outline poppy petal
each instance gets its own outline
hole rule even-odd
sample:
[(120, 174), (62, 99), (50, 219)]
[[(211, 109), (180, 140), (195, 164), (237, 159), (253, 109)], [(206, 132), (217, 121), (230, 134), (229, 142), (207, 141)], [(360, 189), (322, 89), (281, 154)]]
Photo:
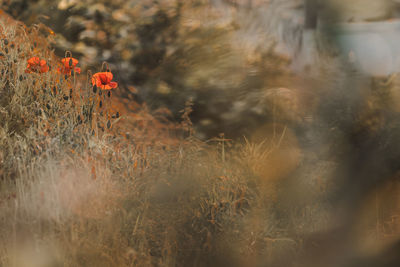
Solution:
[(101, 84), (106, 84), (107, 82), (106, 83), (106, 78), (104, 74), (102, 73), (98, 73), (97, 80), (98, 78), (98, 82), (99, 80)]
[(117, 88), (118, 87), (118, 83), (116, 82), (110, 82), (109, 85), (111, 88)]
[(112, 72), (106, 72), (107, 78), (108, 76), (111, 80), (113, 77), (113, 76)]
[(96, 86), (99, 87), (103, 86), (103, 85), (100, 79), (97, 79), (96, 82)]
[(106, 80), (106, 83), (110, 83), (113, 78), (113, 74), (110, 72), (104, 72), (103, 74)]
[(46, 65), (45, 65), (41, 67), (40, 71), (41, 73), (48, 72), (49, 71), (49, 67)]
[(28, 60), (28, 64), (30, 65), (34, 65), (39, 64), (40, 60), (38, 57), (33, 57), (29, 59)]

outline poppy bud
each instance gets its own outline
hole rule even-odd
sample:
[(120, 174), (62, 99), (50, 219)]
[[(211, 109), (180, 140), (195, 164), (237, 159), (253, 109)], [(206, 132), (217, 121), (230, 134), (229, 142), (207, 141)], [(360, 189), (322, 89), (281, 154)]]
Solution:
[(99, 106), (101, 109), (102, 107), (102, 101), (100, 99)]
[(93, 93), (96, 93), (97, 91), (97, 86), (95, 84), (93, 87)]
[(109, 119), (107, 123), (107, 128), (110, 129), (111, 127), (111, 123)]
[(7, 44), (9, 43), (7, 39), (4, 39), (3, 41), (5, 45), (9, 45)]
[(72, 67), (73, 63), (72, 59), (70, 59), (69, 62), (69, 67)]
[(46, 106), (48, 110), (49, 109), (50, 111), (51, 107), (47, 102)]
[(108, 92), (108, 96), (110, 99), (111, 95), (111, 92), (109, 90)]
[(21, 81), (23, 80), (23, 76), (21, 74), (19, 77), (20, 82)]

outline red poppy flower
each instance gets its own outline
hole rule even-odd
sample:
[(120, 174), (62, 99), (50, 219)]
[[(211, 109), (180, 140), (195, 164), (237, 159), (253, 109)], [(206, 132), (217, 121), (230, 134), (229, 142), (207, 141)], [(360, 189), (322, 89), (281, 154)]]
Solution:
[(100, 73), (95, 73), (92, 77), (92, 82), (93, 86), (95, 85), (100, 88), (106, 90), (110, 90), (117, 87), (119, 85), (115, 82), (110, 81), (113, 79), (113, 74), (110, 72), (98, 72)]
[(28, 73), (33, 73), (31, 72), (40, 73), (44, 73), (48, 71), (49, 71), (49, 67), (47, 65), (46, 61), (37, 57), (33, 57), (29, 59), (28, 60), (27, 70), (26, 68), (25, 72)]
[(71, 71), (73, 70), (74, 72), (79, 73), (81, 72), (81, 68), (75, 66), (80, 62), (76, 59), (71, 57), (65, 57), (67, 58), (63, 58), (61, 61), (63, 65), (61, 68), (58, 68), (58, 72), (63, 74), (66, 75), (71, 75)]

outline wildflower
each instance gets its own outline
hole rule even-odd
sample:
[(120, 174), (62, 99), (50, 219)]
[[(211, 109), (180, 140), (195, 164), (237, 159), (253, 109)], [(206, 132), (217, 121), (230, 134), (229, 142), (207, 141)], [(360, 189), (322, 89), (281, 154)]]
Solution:
[(44, 73), (49, 71), (49, 67), (47, 65), (46, 61), (37, 57), (33, 57), (29, 59), (28, 58), (28, 63), (27, 67), (25, 71), (27, 73), (33, 73), (31, 72), (40, 73)]
[(115, 88), (119, 85), (115, 82), (110, 81), (113, 79), (113, 74), (110, 72), (98, 72), (100, 73), (95, 73), (92, 77), (92, 82), (93, 86), (95, 85), (100, 88), (104, 90), (110, 90)]
[(58, 72), (63, 74), (66, 75), (71, 75), (72, 70), (73, 71), (80, 74), (81, 70), (79, 67), (76, 67), (79, 61), (77, 59), (70, 57), (65, 57), (67, 58), (63, 58), (61, 61), (63, 65), (61, 68), (58, 68)]

